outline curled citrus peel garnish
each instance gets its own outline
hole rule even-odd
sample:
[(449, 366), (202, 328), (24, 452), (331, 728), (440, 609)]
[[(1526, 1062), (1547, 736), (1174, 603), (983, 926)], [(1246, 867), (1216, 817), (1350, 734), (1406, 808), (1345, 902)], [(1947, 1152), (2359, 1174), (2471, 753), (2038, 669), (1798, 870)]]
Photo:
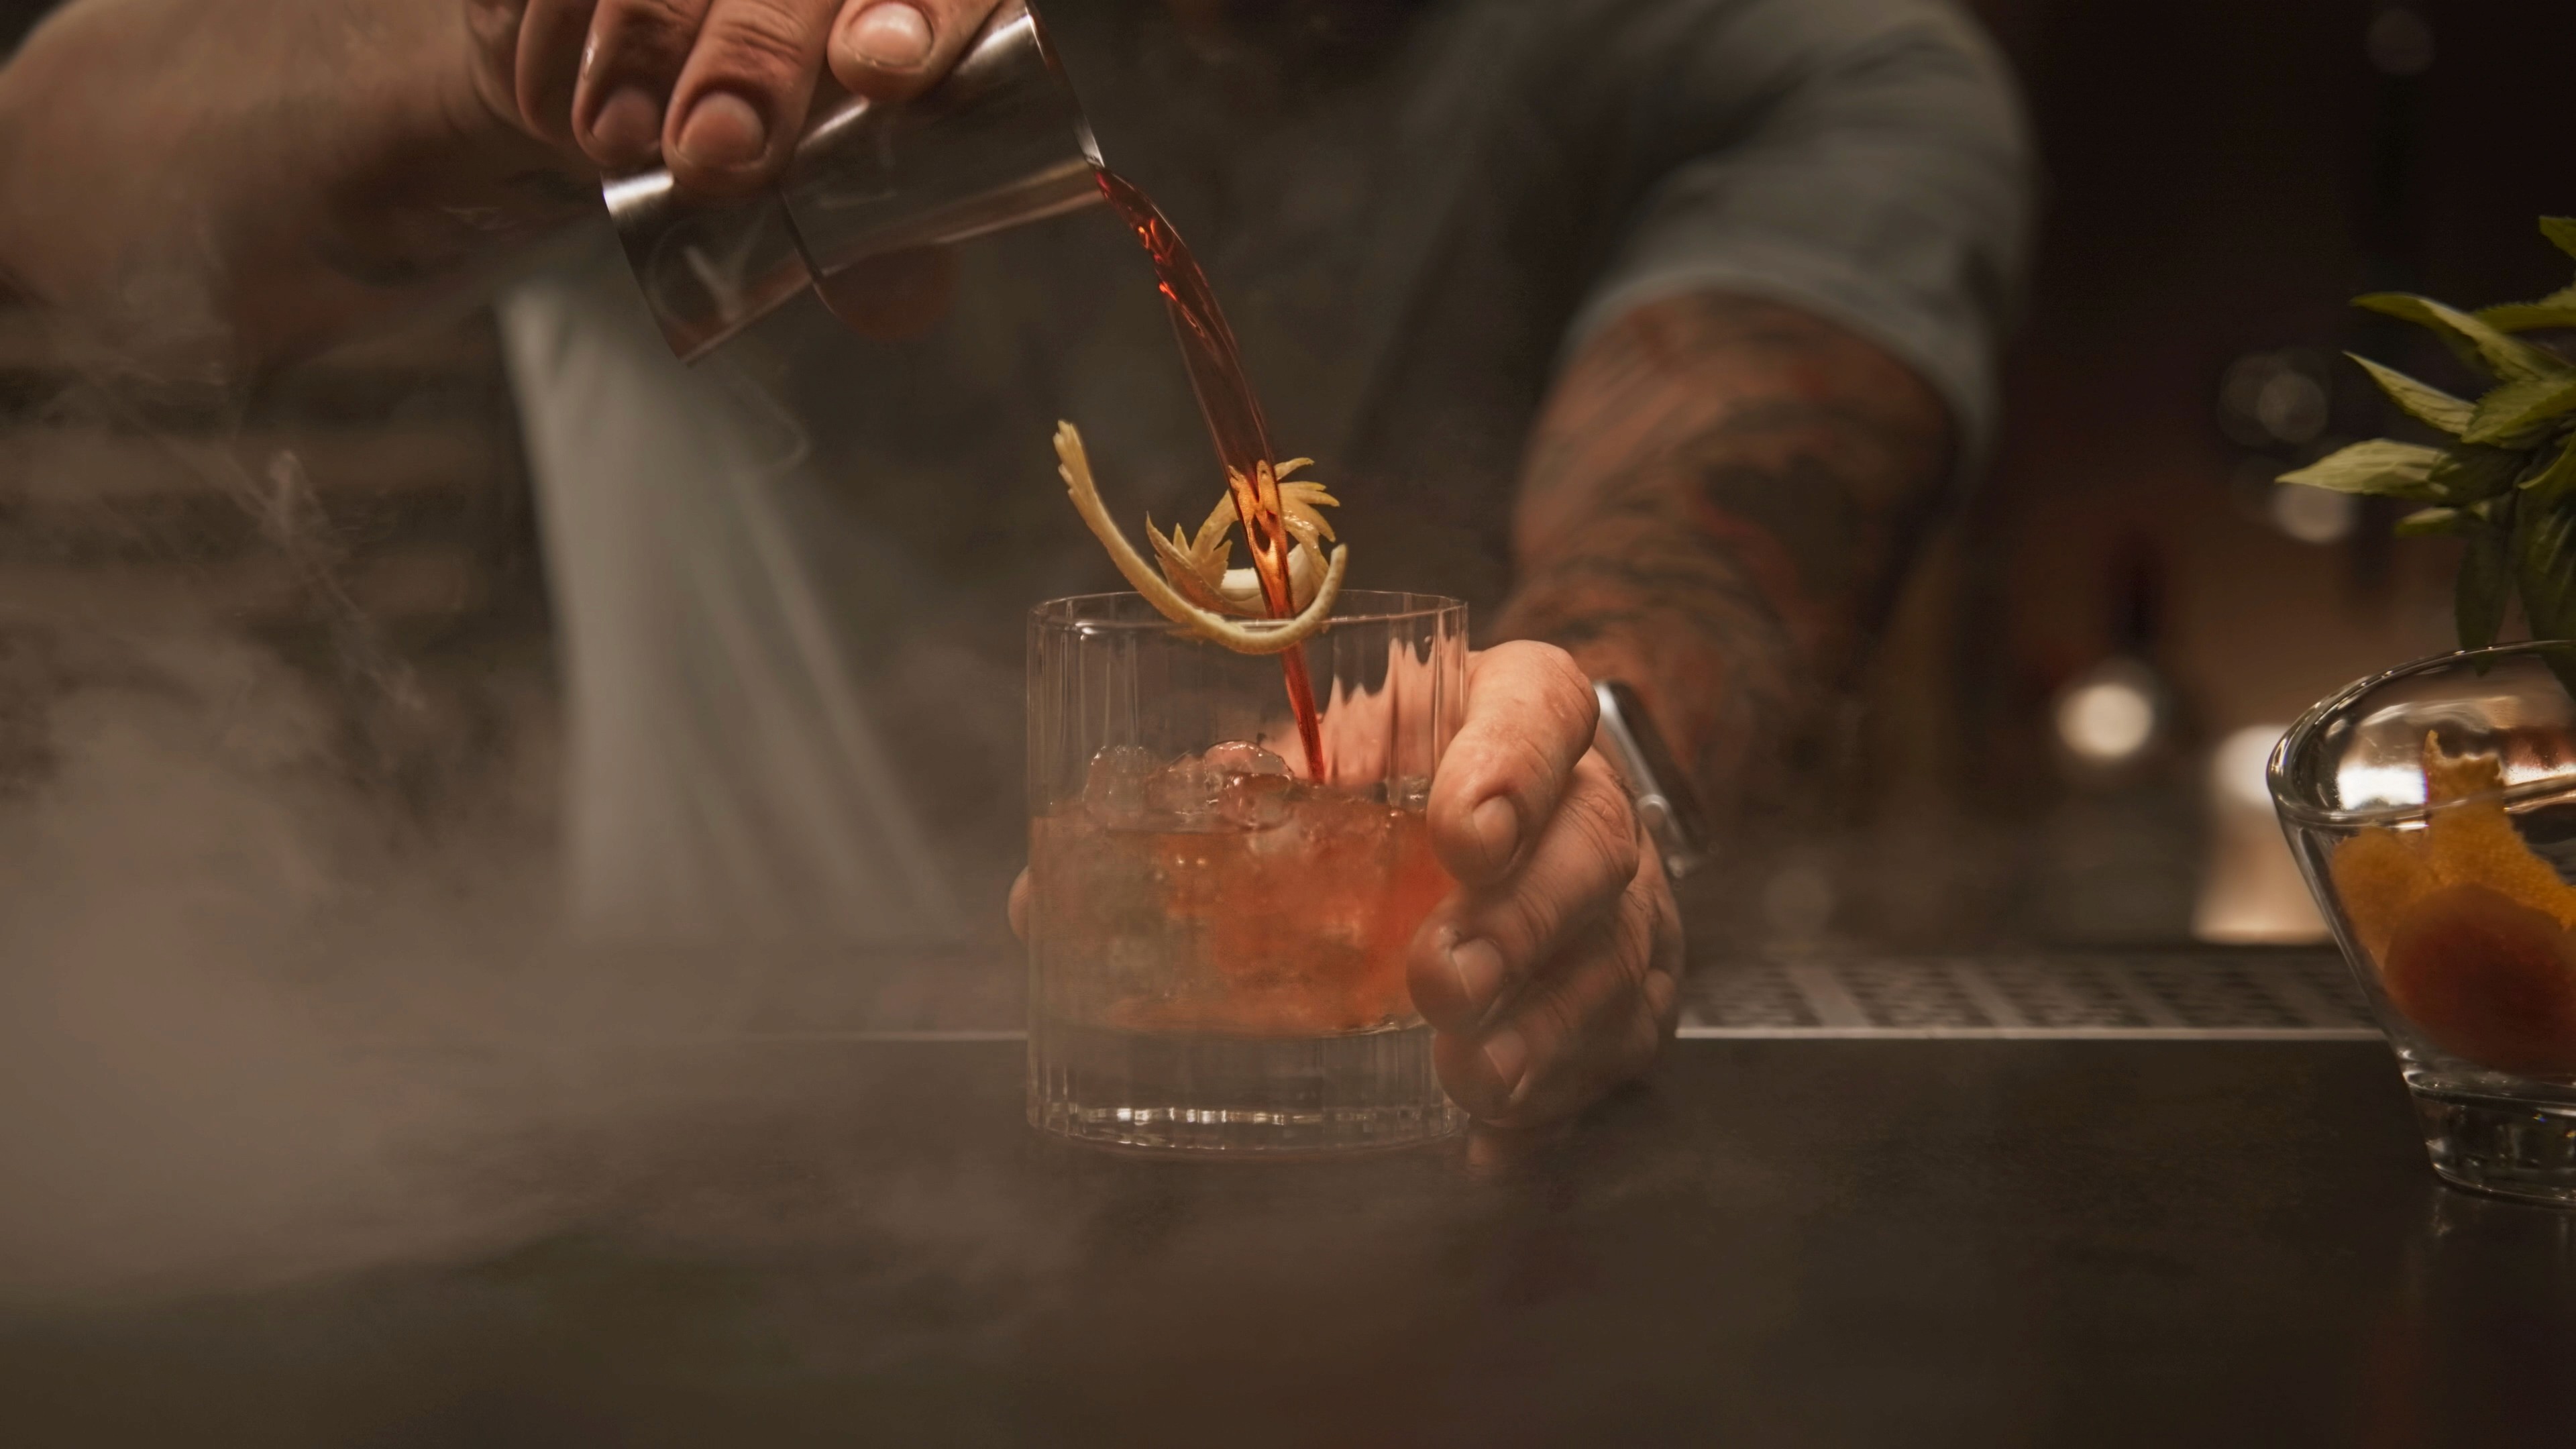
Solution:
[[(1170, 540), (1148, 529), (1165, 566), (1159, 575), (1119, 531), (1098, 494), (1079, 433), (1070, 423), (1060, 423), (1053, 441), (1072, 503), (1125, 579), (1160, 612), (1189, 631), (1241, 654), (1280, 654), (1316, 633), (1328, 622), (1347, 568), (1347, 547), (1336, 544), (1327, 563), (1321, 559), (1319, 540), (1333, 537), (1314, 506), (1336, 502), (1312, 481), (1281, 485), (1266, 463), (1262, 468), (1260, 496), (1277, 499), (1282, 522), (1300, 546), (1292, 553), (1291, 580), (1301, 603), (1300, 612), (1285, 620), (1264, 618), (1257, 577), (1237, 579), (1254, 571), (1225, 569), (1231, 545), (1224, 536), (1238, 518), (1231, 496), (1213, 511), (1194, 538), (1184, 538), (1177, 526)], [(1301, 458), (1281, 467), (1282, 474), (1308, 462)]]
[[(1253, 568), (1228, 569), (1232, 543), (1228, 533), (1239, 517), (1232, 487), (1192, 537), (1176, 525), (1167, 539), (1148, 521), (1148, 534), (1166, 578), (1185, 599), (1210, 612), (1253, 618), (1268, 617), (1258, 572)], [(1293, 608), (1303, 610), (1311, 601), (1328, 567), (1320, 543), (1335, 536), (1317, 508), (1339, 503), (1316, 482), (1280, 482), (1313, 460), (1301, 458), (1282, 463), (1270, 477), (1269, 497), (1276, 503), (1285, 531), (1294, 542), (1288, 558)], [(1228, 469), (1230, 485), (1240, 476)]]

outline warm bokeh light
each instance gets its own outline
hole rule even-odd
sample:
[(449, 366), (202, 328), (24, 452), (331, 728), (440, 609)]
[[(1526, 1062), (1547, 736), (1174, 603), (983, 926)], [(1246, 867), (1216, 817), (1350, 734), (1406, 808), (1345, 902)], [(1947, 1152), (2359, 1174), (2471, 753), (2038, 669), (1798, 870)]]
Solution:
[(2193, 923), (2193, 935), (2204, 941), (2238, 944), (2306, 944), (2325, 940), (2327, 931), (2278, 825), (2266, 777), (2269, 757), (2288, 727), (2275, 722), (2243, 727), (2224, 736), (2210, 754), (2207, 775), (2210, 808), (2209, 845)]
[(2271, 493), (2267, 509), (2275, 526), (2286, 535), (2301, 542), (2320, 546), (2338, 542), (2349, 536), (2360, 512), (2356, 500), (2350, 495), (2315, 488), (2279, 487)]
[(2269, 759), (2288, 727), (2275, 724), (2261, 724), (2240, 729), (2225, 737), (2213, 753), (2210, 767), (2212, 784), (2226, 797), (2249, 808), (2270, 812), (2272, 805), (2266, 775)]
[(2151, 680), (2143, 668), (2123, 661), (2101, 667), (2065, 692), (2056, 709), (2057, 734), (2070, 753), (2090, 765), (2111, 766), (2136, 757), (2153, 740), (2158, 724), (2158, 710)]

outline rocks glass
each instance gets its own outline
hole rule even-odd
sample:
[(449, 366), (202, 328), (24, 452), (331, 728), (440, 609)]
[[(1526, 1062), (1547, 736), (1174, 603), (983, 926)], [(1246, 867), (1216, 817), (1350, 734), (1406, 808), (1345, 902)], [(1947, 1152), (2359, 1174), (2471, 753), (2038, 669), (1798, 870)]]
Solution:
[(1461, 717), (1466, 653), (1465, 605), (1435, 596), (1345, 591), (1331, 624), (1304, 645), (1319, 701), (1326, 765), (1319, 780), (1306, 762), (1275, 658), (1240, 655), (1182, 632), (1133, 593), (1055, 600), (1032, 612), (1029, 657), (1031, 892), (1026, 927), (1031, 972), (1028, 1113), (1034, 1127), (1069, 1139), (1151, 1151), (1280, 1154), (1390, 1147), (1444, 1137), (1463, 1124), (1433, 1073), (1429, 1029), (1413, 1009), (1404, 973), (1410, 939), (1452, 884), (1432, 853), (1424, 813), (1431, 776)]

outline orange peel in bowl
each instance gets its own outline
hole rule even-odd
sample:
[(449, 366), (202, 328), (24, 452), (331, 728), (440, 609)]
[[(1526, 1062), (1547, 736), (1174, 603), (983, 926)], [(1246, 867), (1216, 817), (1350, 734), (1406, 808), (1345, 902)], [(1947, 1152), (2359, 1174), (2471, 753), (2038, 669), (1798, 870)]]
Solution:
[(2562, 927), (2576, 926), (2576, 889), (2563, 881), (2554, 867), (2531, 850), (2514, 826), (2501, 800), (2505, 782), (2500, 761), (2491, 754), (2445, 757), (2429, 734), (2423, 750), (2429, 812), (2424, 851), (2434, 874), (2443, 885), (2476, 884), (2552, 917)]
[(2479, 884), (2444, 885), (2416, 901), (2404, 915), (2382, 958), (2381, 976), (2392, 1005), (2436, 1045), (2459, 1057), (2496, 1070), (2538, 1076), (2576, 1074), (2576, 938), (2551, 917)]
[(2424, 832), (2405, 832), (2373, 827), (2342, 842), (2331, 857), (2330, 872), (2346, 916), (2357, 939), (2374, 958), (2381, 957), (2410, 905), (2440, 884), (2423, 848)]
[(2576, 1072), (2576, 893), (2523, 839), (2504, 807), (2502, 765), (2493, 755), (2445, 756), (2429, 734), (2422, 754), (2429, 819), (2420, 831), (2368, 827), (2338, 845), (2328, 867), (2355, 940), (2374, 961), (2393, 1007), (2442, 1050), (2495, 1070), (2548, 1076)]

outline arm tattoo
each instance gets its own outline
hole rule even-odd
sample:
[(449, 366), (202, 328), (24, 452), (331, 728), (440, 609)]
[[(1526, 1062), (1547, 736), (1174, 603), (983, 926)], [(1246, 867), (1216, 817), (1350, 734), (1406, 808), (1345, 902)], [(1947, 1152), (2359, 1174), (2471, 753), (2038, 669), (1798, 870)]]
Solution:
[(1722, 810), (1759, 802), (1889, 610), (1920, 526), (1938, 502), (1951, 466), (1951, 424), (1941, 400), (1905, 365), (1844, 329), (1786, 305), (1737, 295), (1701, 292), (1639, 307), (1590, 340), (1557, 384), (1536, 426), (1514, 521), (1519, 584), (1502, 617), (1502, 634), (1562, 644), (1596, 677), (1618, 676), (1636, 687), (1708, 800)]

